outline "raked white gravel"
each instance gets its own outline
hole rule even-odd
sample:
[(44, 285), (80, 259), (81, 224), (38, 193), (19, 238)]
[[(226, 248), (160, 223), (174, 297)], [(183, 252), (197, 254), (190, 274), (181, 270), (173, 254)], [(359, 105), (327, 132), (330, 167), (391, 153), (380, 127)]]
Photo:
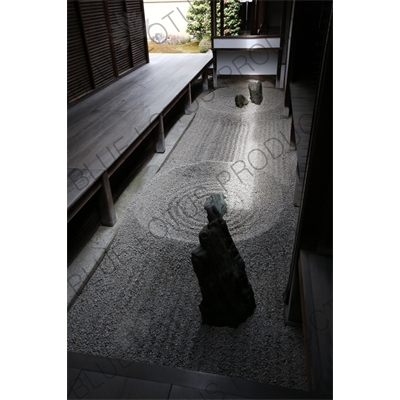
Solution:
[[(197, 101), (195, 118), (160, 171), (133, 198), (126, 217), (109, 250), (84, 290), (68, 313), (68, 350), (98, 355), (159, 364), (236, 377), (307, 390), (302, 330), (284, 325), (282, 296), (288, 277), (298, 214), (293, 202), (297, 155), (289, 150), (290, 119), (281, 118), (284, 92), (270, 87), (263, 87), (264, 100), (260, 106), (250, 103), (241, 109), (235, 107), (234, 96), (241, 93), (248, 97), (247, 85), (240, 84), (218, 89)], [(224, 192), (228, 208), (225, 218), (233, 238), (245, 262), (249, 280), (254, 290), (257, 307), (253, 315), (236, 329), (211, 327), (202, 324), (198, 306), (201, 300), (198, 282), (190, 261), (190, 253), (198, 244), (198, 233), (207, 220), (203, 206), (205, 198), (212, 192)]]

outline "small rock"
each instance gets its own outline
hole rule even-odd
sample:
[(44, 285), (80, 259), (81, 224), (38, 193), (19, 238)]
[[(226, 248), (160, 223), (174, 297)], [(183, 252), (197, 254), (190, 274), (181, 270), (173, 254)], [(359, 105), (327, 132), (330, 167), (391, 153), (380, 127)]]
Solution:
[(247, 105), (249, 101), (248, 100), (244, 95), (240, 94), (235, 96), (235, 103), (237, 107), (241, 108), (245, 105)]

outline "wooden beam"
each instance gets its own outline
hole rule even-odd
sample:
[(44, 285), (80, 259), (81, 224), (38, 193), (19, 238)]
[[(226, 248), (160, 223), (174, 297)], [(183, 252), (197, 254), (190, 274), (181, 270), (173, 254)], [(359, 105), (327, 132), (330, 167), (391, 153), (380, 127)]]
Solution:
[(100, 201), (100, 205), (101, 221), (102, 225), (111, 227), (115, 225), (116, 221), (116, 216), (114, 204), (110, 185), (109, 181), (109, 177), (107, 171), (105, 171), (102, 176), (101, 197)]

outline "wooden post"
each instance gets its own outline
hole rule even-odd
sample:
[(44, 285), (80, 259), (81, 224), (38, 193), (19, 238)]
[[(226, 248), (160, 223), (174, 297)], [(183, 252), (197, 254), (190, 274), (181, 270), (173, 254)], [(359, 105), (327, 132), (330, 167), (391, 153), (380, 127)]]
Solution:
[(294, 126), (293, 117), (292, 120), (290, 134), (290, 151), (292, 151), (296, 150), (297, 146), (296, 145), (295, 130)]
[(280, 49), (278, 53), (277, 71), (276, 74), (276, 83), (279, 83), (281, 78), (282, 59), (282, 57), (283, 51)]
[(203, 71), (202, 75), (203, 91), (207, 91), (209, 89), (208, 84), (208, 67), (206, 67)]
[(185, 110), (190, 110), (190, 107), (192, 103), (191, 98), (191, 84), (189, 81), (187, 95), (186, 94), (186, 99)]
[(163, 115), (162, 112), (159, 116), (158, 133), (158, 140), (156, 146), (156, 152), (159, 153), (164, 153), (165, 151), (165, 139), (164, 128), (163, 119)]
[(224, 0), (220, 0), (220, 36), (224, 36)]
[(217, 25), (216, 18), (217, 20), (216, 5), (216, 1), (218, 0), (211, 0), (211, 39), (212, 39), (216, 36), (217, 32)]
[(213, 89), (216, 89), (217, 87), (217, 52), (214, 48), (213, 53)]
[(278, 55), (278, 62), (276, 79), (280, 84), (281, 76), (281, 72), (282, 62), (283, 52), (282, 50), (284, 46), (281, 42), (285, 40), (285, 30), (286, 14), (286, 10), (287, 2), (286, 1), (282, 1), (281, 15), (280, 30), (280, 49)]
[(115, 225), (116, 221), (116, 216), (114, 204), (110, 185), (109, 180), (108, 172), (106, 170), (102, 176), (101, 197), (100, 201), (100, 205), (101, 221), (102, 225), (111, 227)]
[(217, 87), (217, 74), (216, 55), (216, 51), (214, 48), (214, 39), (217, 33), (217, 25), (216, 20), (217, 16), (216, 9), (216, 1), (218, 0), (211, 0), (211, 37), (213, 56), (213, 88), (216, 89)]

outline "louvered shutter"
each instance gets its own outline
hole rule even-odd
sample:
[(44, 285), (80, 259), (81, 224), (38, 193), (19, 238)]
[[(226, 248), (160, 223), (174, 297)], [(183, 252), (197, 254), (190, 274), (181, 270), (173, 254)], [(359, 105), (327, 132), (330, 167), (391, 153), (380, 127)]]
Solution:
[(82, 18), (89, 54), (96, 89), (115, 79), (113, 63), (111, 50), (109, 33), (105, 14), (104, 3), (103, 1), (86, 0), (88, 1), (81, 1), (80, 6)]
[(89, 71), (89, 67), (85, 52), (84, 43), (77, 10), (77, 5), (75, 1), (68, 1), (67, 6), (68, 29), (67, 32), (67, 55), (68, 59), (67, 66), (67, 71), (68, 75), (67, 80), (67, 89), (68, 103), (84, 95), (92, 90), (92, 86)]
[(148, 57), (147, 40), (144, 19), (144, 13), (143, 0), (110, 0), (106, 1), (100, 0), (68, 0), (68, 102), (71, 103), (83, 96), (115, 80), (124, 73), (137, 68), (149, 61)]
[(144, 16), (143, 3), (142, 1), (134, 0), (126, 0), (126, 6), (128, 15), (130, 35), (130, 39), (133, 62), (134, 67), (137, 67), (147, 62), (146, 55), (147, 50), (146, 45), (146, 31), (143, 16)]
[(128, 16), (125, 7), (125, 1), (110, 0), (107, 2), (108, 6), (108, 10), (112, 32), (113, 43), (118, 71), (118, 76), (119, 76), (133, 67), (130, 43), (130, 38), (128, 20)]

